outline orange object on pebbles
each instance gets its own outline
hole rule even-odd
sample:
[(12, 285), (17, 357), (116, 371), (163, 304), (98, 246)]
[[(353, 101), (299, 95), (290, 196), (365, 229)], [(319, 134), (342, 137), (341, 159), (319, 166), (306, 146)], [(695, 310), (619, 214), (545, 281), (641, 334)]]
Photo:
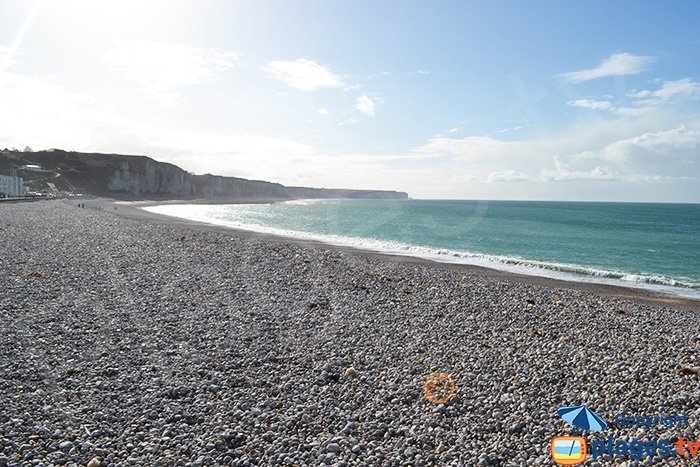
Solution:
[(450, 400), (454, 395), (456, 391), (456, 385), (453, 379), (446, 373), (436, 373), (428, 377), (424, 386), (424, 393), (427, 400), (432, 403), (437, 404), (443, 404)]

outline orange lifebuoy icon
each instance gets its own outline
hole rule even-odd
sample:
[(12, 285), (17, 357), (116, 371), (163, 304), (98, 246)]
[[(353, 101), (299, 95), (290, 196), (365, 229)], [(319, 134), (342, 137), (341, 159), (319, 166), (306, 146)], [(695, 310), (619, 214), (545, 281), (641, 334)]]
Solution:
[(456, 391), (456, 385), (453, 379), (446, 373), (437, 373), (428, 377), (424, 386), (424, 393), (427, 400), (432, 403), (437, 404), (443, 404), (450, 400), (454, 395)]

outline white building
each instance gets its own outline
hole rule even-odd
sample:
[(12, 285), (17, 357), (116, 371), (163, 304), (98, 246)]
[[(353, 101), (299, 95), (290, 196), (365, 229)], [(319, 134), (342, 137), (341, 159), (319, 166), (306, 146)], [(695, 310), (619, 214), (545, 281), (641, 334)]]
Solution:
[(29, 164), (27, 164), (20, 167), (19, 170), (24, 170), (34, 172), (44, 172), (43, 168), (39, 165)]
[(0, 196), (9, 197), (19, 197), (25, 194), (22, 177), (10, 176), (4, 175), (0, 175)]

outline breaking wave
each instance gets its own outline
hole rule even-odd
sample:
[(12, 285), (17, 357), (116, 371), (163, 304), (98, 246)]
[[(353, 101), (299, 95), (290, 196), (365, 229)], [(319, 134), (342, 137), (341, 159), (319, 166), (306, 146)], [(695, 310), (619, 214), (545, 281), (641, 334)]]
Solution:
[(199, 207), (191, 205), (161, 205), (141, 208), (146, 211), (244, 230), (302, 240), (310, 240), (332, 245), (348, 247), (385, 254), (409, 256), (440, 262), (473, 265), (520, 274), (539, 276), (562, 280), (608, 284), (647, 289), (676, 296), (700, 298), (700, 283), (688, 278), (676, 278), (659, 275), (601, 269), (583, 265), (533, 260), (516, 256), (494, 255), (468, 251), (430, 247), (377, 239), (323, 234), (276, 228), (258, 224), (242, 222), (204, 212)]

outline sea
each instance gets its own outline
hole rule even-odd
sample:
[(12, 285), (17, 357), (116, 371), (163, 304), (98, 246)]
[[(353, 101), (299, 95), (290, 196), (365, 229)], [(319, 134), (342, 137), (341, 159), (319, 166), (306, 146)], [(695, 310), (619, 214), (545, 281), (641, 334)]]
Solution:
[(518, 273), (575, 281), (613, 284), (649, 289), (674, 296), (700, 298), (700, 204), (508, 201), (410, 200), (298, 200), (268, 204), (160, 205), (143, 208), (152, 212), (241, 229), (311, 240), (391, 254), (413, 256), (442, 262), (470, 264)]

